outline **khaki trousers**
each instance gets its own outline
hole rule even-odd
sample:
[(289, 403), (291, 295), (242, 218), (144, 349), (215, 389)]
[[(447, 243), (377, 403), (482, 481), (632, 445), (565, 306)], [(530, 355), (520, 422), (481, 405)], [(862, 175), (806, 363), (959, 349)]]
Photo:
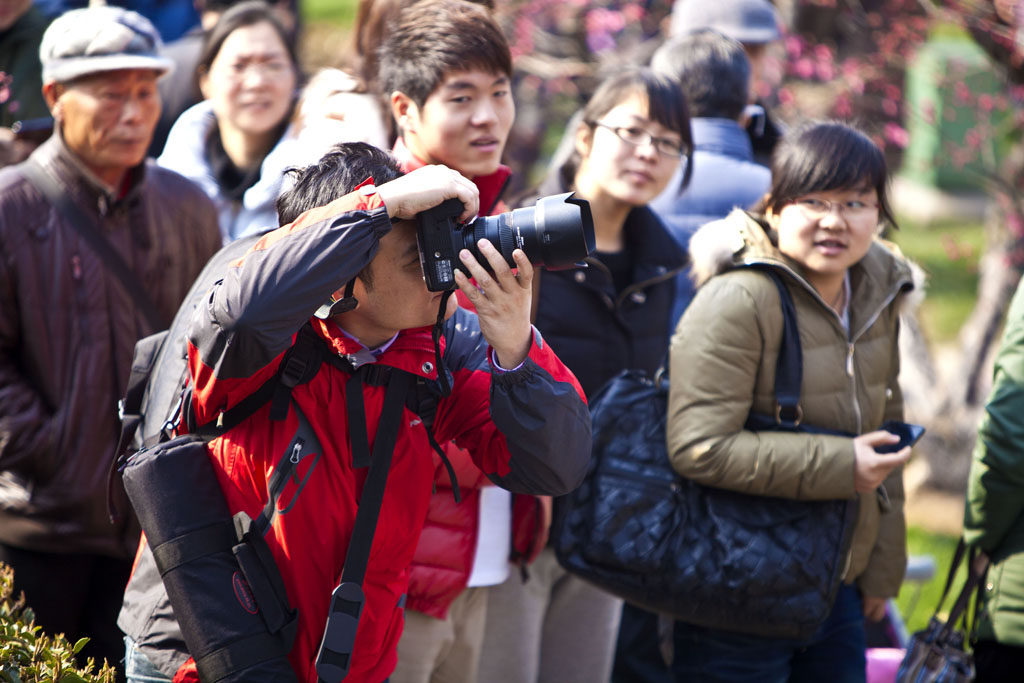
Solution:
[(569, 574), (558, 564), (553, 550), (548, 546), (529, 567), (529, 580), (524, 583), (518, 567), (514, 567), (505, 583), (489, 588), (488, 613), (478, 679), (479, 683), (606, 683), (610, 676), (622, 604), (621, 600)]
[(410, 609), (405, 610), (404, 629), (397, 648), (398, 663), (388, 683), (472, 683), (476, 681), (487, 609), (487, 591), (492, 587), (472, 587), (464, 590), (452, 603), (446, 619), (441, 620)]

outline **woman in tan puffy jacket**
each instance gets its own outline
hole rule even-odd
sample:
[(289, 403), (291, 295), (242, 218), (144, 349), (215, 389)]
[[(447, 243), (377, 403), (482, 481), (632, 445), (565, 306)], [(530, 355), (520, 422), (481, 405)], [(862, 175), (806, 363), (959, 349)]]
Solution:
[[(808, 642), (751, 636), (676, 622), (673, 670), (677, 680), (729, 681), (864, 681), (865, 674), (863, 620), (883, 617), (886, 599), (897, 594), (906, 563), (902, 465), (911, 455), (909, 446), (889, 455), (874, 450), (899, 440), (879, 427), (887, 420), (902, 420), (902, 398), (898, 382), (898, 304), (913, 286), (908, 263), (876, 237), (883, 220), (894, 224), (886, 193), (887, 173), (882, 153), (868, 137), (843, 123), (811, 123), (792, 129), (775, 152), (772, 186), (758, 215), (736, 210), (725, 219), (704, 226), (690, 242), (694, 276), (700, 289), (678, 326), (671, 347), (671, 387), (667, 430), (669, 451), (674, 467), (683, 475), (706, 485), (757, 495), (808, 500), (860, 498), (858, 517), (843, 580), (828, 620)], [(804, 423), (859, 435), (853, 438), (805, 433), (751, 432), (743, 428), (749, 413), (775, 414), (774, 377), (783, 324), (779, 293), (771, 279), (750, 265), (770, 268), (780, 275), (794, 301), (803, 353), (801, 404)]]

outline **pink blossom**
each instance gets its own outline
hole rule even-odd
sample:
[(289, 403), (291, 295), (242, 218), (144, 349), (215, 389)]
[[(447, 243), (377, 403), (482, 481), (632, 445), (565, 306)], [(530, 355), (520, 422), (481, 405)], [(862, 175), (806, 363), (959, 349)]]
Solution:
[(814, 73), (814, 63), (808, 58), (804, 57), (795, 61), (792, 66), (794, 74), (803, 79), (809, 79), (813, 77)]
[(785, 39), (785, 45), (787, 54), (793, 58), (799, 57), (803, 54), (804, 46), (804, 41), (799, 36), (793, 35), (788, 35)]
[(895, 100), (887, 98), (882, 100), (882, 108), (885, 114), (890, 117), (896, 117), (899, 111), (898, 104)]
[(622, 10), (622, 13), (627, 22), (632, 23), (638, 22), (646, 16), (646, 9), (638, 3), (632, 3), (624, 6)]
[(989, 94), (986, 93), (979, 95), (977, 104), (979, 109), (983, 112), (991, 112), (994, 106), (994, 98)]
[(966, 105), (970, 103), (971, 93), (967, 85), (962, 81), (957, 81), (954, 86), (954, 96), (957, 104)]
[(780, 104), (784, 105), (788, 105), (794, 101), (794, 97), (792, 91), (787, 88), (778, 88), (777, 94)]
[(836, 98), (833, 108), (835, 116), (839, 118), (847, 118), (851, 116), (853, 112), (851, 100), (845, 93)]
[(846, 76), (847, 88), (853, 93), (859, 95), (863, 94), (865, 90), (865, 83), (864, 79), (856, 75)]
[(816, 69), (817, 77), (823, 81), (831, 81), (836, 75), (835, 69), (832, 62), (817, 62)]
[(890, 122), (885, 124), (883, 133), (886, 140), (891, 143), (900, 148), (906, 148), (909, 143), (909, 132), (901, 126), (894, 122)]
[(831, 61), (833, 58), (833, 54), (831, 49), (828, 45), (822, 44), (815, 45), (813, 50), (814, 58), (820, 61)]
[(596, 8), (587, 12), (585, 21), (586, 27), (588, 33), (596, 33), (605, 32), (610, 33), (620, 31), (625, 27), (625, 20), (621, 12), (616, 11), (604, 8)]

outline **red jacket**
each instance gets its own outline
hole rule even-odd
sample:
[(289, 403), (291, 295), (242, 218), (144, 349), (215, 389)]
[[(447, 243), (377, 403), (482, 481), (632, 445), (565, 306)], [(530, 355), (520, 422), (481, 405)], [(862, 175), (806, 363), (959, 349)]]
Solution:
[[(455, 503), (450, 477), (438, 458), (434, 493), (431, 498), (426, 522), (417, 547), (411, 568), (407, 604), (409, 608), (440, 619), (445, 618), (452, 602), (466, 588), (474, 560), (479, 520), (479, 488), (489, 483), (466, 452), (453, 444), (445, 444), (445, 451), (456, 473), (460, 492), (461, 503)], [(508, 210), (501, 198), (511, 172), (509, 168), (502, 165), (492, 174), (472, 178), (480, 193), (480, 215), (494, 215)], [(525, 506), (535, 500), (530, 497), (517, 505), (513, 522), (521, 522), (515, 527), (520, 551), (525, 554), (530, 546), (522, 547), (525, 538), (532, 540), (533, 522), (524, 517)], [(407, 173), (426, 164), (410, 151), (399, 137), (393, 151)], [(457, 291), (460, 306), (471, 308), (469, 302)]]
[[(368, 263), (391, 224), (377, 196), (354, 192), (263, 237), (244, 258), (234, 263), (193, 320), (189, 338), (189, 365), (193, 384), (195, 419), (201, 425), (244, 399), (274, 372), (295, 334), (321, 302)], [(590, 451), (589, 418), (578, 383), (538, 335), (522, 368), (499, 374), (488, 365), (489, 352), (473, 313), (460, 310), (446, 326), (445, 364), (452, 376), (453, 392), (439, 401), (433, 428), (438, 442), (454, 441), (469, 451), (474, 464), (494, 482), (514, 491), (558, 494), (572, 489), (583, 476)], [(316, 682), (315, 659), (326, 619), (330, 594), (339, 580), (367, 470), (353, 470), (348, 445), (345, 386), (349, 374), (326, 363), (311, 381), (294, 389), (292, 396), (316, 431), (324, 451), (300, 496), (292, 502), (292, 483), (280, 497), (294, 506), (284, 515), (276, 515), (266, 539), (279, 566), (292, 605), (300, 611), (298, 633), (289, 658), (300, 680)], [(366, 597), (347, 681), (378, 683), (391, 674), (401, 628), (408, 569), (427, 511), (435, 469), (425, 429), (417, 416), (407, 410), (397, 442), (363, 587)], [(283, 422), (270, 422), (268, 405), (209, 446), (210, 456), (230, 510), (258, 515), (267, 498), (267, 479), (298, 426), (293, 410)], [(376, 361), (436, 380), (430, 328), (404, 331)], [(361, 349), (332, 322), (313, 319), (314, 330), (342, 356)], [(368, 435), (375, 434), (385, 388), (363, 386)]]

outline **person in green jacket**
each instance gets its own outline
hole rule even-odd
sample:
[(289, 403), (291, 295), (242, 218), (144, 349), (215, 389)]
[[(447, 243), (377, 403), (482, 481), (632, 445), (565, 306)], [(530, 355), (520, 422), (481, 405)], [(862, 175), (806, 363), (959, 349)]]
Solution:
[(964, 541), (981, 549), (991, 560), (984, 592), (983, 610), (978, 625), (977, 641), (974, 648), (978, 682), (1018, 680), (1024, 667), (1024, 281), (1012, 299), (1002, 343), (995, 363), (994, 382), (979, 429), (968, 480), (964, 527)]

